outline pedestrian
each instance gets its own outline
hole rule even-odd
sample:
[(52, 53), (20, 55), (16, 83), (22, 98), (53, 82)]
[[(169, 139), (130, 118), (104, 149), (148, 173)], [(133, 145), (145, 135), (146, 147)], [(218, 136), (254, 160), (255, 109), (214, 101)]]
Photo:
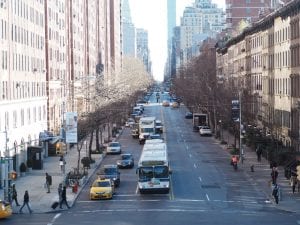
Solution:
[(62, 173), (65, 173), (65, 166), (66, 162), (63, 155), (61, 155), (59, 161), (59, 163), (61, 170)]
[(295, 191), (297, 183), (297, 177), (293, 174), (290, 179), (291, 186), (292, 188), (292, 192), (295, 193)]
[(34, 211), (30, 208), (29, 201), (29, 194), (27, 190), (26, 190), (24, 194), (24, 199), (23, 204), (19, 211), (19, 213), (23, 213), (22, 210), (25, 205), (27, 205), (27, 207), (30, 213), (30, 214)]
[(45, 185), (46, 183), (47, 193), (50, 193), (50, 187), (52, 184), (52, 178), (46, 171), (46, 181)]
[(258, 162), (262, 162), (261, 161), (262, 150), (260, 146), (259, 145), (256, 149), (257, 159)]
[(63, 187), (61, 182), (58, 187), (58, 193), (59, 201), (60, 203), (62, 199), (62, 195)]
[(12, 184), (12, 202), (15, 201), (16, 205), (19, 206), (21, 205), (18, 203), (17, 196), (17, 191), (15, 185), (16, 184)]
[(272, 196), (273, 196), (277, 205), (279, 202), (279, 188), (277, 184), (275, 184), (272, 192)]
[(272, 180), (272, 184), (275, 185), (277, 182), (278, 172), (276, 167), (273, 167), (272, 169), (271, 176)]
[(62, 193), (61, 194), (60, 209), (62, 209), (62, 205), (64, 202), (69, 210), (70, 206), (68, 204), (66, 196), (66, 186), (63, 186)]

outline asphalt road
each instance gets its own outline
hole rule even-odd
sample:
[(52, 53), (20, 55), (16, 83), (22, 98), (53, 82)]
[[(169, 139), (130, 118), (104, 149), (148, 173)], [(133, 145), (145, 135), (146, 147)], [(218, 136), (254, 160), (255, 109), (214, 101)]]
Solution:
[[(267, 201), (266, 196), (247, 173), (240, 171), (234, 171), (229, 164), (229, 154), (224, 151), (213, 137), (202, 137), (192, 131), (192, 121), (184, 118), (185, 108), (174, 109), (155, 104), (145, 107), (145, 115), (153, 115), (162, 120), (165, 127), (164, 137), (167, 144), (171, 168), (173, 172), (171, 190), (169, 194), (154, 194), (140, 195), (137, 190), (137, 179), (135, 170), (142, 148), (137, 139), (131, 138), (129, 128), (125, 129), (120, 139), (123, 151), (133, 153), (135, 160), (135, 169), (121, 169), (121, 183), (112, 200), (89, 201), (89, 184), (84, 188), (72, 209), (58, 214), (23, 215), (17, 216), (10, 220), (4, 224), (16, 224), (63, 225), (67, 224), (78, 225), (98, 224), (111, 225), (161, 225), (165, 224), (180, 225), (185, 224), (189, 225), (196, 224), (243, 224), (247, 225), (260, 224), (281, 225), (300, 224), (300, 215), (279, 210), (271, 203)], [(108, 164), (115, 163), (119, 155), (108, 155), (101, 164)], [(162, 95), (161, 100), (170, 98)], [(91, 184), (95, 176), (90, 180)]]

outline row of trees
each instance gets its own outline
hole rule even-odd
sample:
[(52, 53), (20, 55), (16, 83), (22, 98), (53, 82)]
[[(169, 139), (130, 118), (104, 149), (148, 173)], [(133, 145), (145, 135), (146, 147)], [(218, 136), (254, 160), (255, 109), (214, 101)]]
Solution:
[[(136, 102), (153, 83), (153, 80), (150, 75), (146, 72), (143, 64), (138, 60), (134, 58), (124, 57), (123, 61), (122, 72), (117, 77), (119, 78), (112, 84), (107, 84), (104, 80), (103, 76), (97, 79), (95, 90), (95, 96), (91, 99), (91, 103), (93, 106), (94, 111), (87, 114), (83, 117), (79, 118), (78, 123), (78, 143), (77, 147), (78, 153), (78, 159), (77, 168), (79, 172), (80, 164), (80, 153), (85, 140), (89, 137), (88, 154), (91, 160), (91, 155), (93, 139), (95, 136), (96, 147), (96, 151), (101, 152), (101, 147), (103, 143), (103, 133), (105, 129), (108, 134), (108, 139), (112, 138), (112, 129), (117, 129), (122, 126), (132, 111), (132, 108)], [(111, 126), (115, 124), (115, 128)]]
[(219, 83), (216, 76), (216, 63), (215, 42), (210, 39), (202, 45), (200, 55), (194, 58), (186, 65), (180, 68), (177, 75), (172, 81), (171, 91), (182, 97), (183, 101), (189, 110), (193, 112), (198, 112), (207, 113), (209, 116), (211, 127), (217, 131), (221, 121), (222, 125), (231, 124), (231, 101), (233, 98), (232, 92), (224, 88), (222, 84)]

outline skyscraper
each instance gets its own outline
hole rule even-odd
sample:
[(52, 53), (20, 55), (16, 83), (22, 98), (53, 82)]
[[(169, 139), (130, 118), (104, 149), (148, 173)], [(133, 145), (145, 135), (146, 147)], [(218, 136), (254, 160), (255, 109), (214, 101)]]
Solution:
[(131, 13), (130, 8), (128, 0), (122, 0), (122, 13), (121, 11), (122, 19), (122, 51), (124, 56), (130, 56), (135, 57), (136, 47), (136, 40), (135, 27), (133, 23), (132, 24)]
[(165, 80), (169, 78), (171, 75), (171, 61), (172, 49), (173, 31), (176, 25), (176, 0), (167, 0), (167, 27), (168, 31), (167, 38), (168, 58), (167, 57)]

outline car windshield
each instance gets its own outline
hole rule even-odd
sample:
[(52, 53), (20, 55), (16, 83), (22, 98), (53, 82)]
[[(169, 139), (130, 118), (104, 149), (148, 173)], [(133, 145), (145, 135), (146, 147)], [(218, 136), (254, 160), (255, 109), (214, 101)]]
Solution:
[(133, 157), (130, 155), (122, 155), (121, 159), (122, 157), (122, 160), (129, 160)]
[(104, 171), (105, 174), (113, 174), (117, 173), (117, 172), (116, 168), (105, 168)]
[(109, 146), (112, 147), (119, 147), (121, 145), (118, 143), (112, 142), (114, 143), (110, 143)]
[(154, 133), (154, 129), (152, 128), (141, 128), (141, 133)]
[(109, 181), (95, 181), (92, 186), (95, 187), (110, 187), (111, 185)]

